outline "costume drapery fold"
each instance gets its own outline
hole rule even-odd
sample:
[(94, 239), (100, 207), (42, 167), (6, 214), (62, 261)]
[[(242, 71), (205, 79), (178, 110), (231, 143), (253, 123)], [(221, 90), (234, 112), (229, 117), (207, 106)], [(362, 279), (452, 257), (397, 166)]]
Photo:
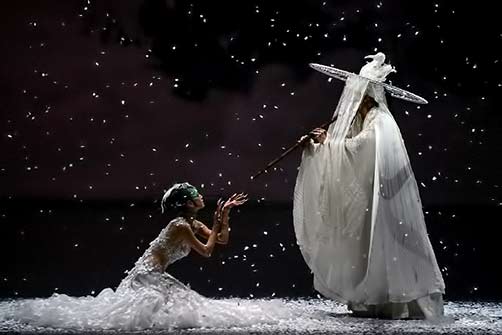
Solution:
[[(426, 229), (418, 188), (399, 128), (387, 107), (383, 91), (368, 84), (364, 78), (355, 76), (348, 79), (335, 113), (339, 118), (328, 130), (328, 136), (324, 144), (311, 144), (304, 150), (295, 188), (293, 216), (297, 241), (306, 262), (313, 273), (315, 288), (324, 295), (354, 305), (404, 304), (444, 292), (444, 284)], [(362, 125), (357, 111), (365, 93), (371, 95), (379, 103), (367, 115)], [(431, 314), (441, 314), (433, 308)]]

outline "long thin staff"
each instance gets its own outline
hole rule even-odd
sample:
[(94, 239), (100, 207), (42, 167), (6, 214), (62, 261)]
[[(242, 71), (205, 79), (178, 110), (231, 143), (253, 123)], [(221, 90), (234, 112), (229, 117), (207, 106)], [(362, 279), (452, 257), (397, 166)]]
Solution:
[[(305, 139), (298, 141), (283, 152), (281, 155), (269, 162), (265, 168), (261, 170), (251, 177), (252, 180), (256, 179), (257, 177), (266, 172), (273, 166), (275, 165), (287, 156), (296, 149), (301, 146), (304, 142), (313, 138), (313, 136), (310, 132)], [(331, 124), (336, 121), (337, 117), (336, 115), (334, 118), (318, 127), (319, 128), (325, 128), (329, 126)]]

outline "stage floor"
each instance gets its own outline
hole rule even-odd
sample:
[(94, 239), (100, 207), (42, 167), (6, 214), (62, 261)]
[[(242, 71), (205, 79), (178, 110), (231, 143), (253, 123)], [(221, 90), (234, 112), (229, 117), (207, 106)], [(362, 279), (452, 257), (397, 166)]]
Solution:
[(242, 328), (202, 328), (180, 329), (153, 329), (138, 331), (104, 330), (60, 329), (36, 328), (9, 322), (0, 323), (0, 333), (7, 334), (52, 334), (56, 335), (69, 334), (81, 335), (92, 334), (207, 334), (502, 334), (502, 303), (484, 302), (447, 302), (445, 306), (445, 316), (442, 320), (433, 322), (418, 320), (413, 321), (365, 319), (351, 317), (347, 310), (344, 306), (330, 300), (311, 299), (307, 300), (297, 299), (284, 302), (293, 309), (301, 311), (302, 316), (291, 320), (285, 320), (276, 324), (258, 325)]

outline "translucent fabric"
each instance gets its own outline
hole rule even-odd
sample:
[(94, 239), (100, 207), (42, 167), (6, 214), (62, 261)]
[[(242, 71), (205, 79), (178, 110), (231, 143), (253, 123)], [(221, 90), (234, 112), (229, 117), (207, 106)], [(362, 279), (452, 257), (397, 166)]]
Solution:
[[(328, 137), (324, 144), (312, 144), (304, 150), (295, 188), (293, 213), (295, 230), (298, 244), (307, 263), (314, 275), (314, 287), (325, 296), (338, 299), (352, 306), (371, 306), (398, 303), (404, 304), (422, 298), (423, 316), (432, 317), (442, 314), (442, 299), (431, 299), (431, 294), (444, 294), (444, 284), (426, 230), (418, 189), (400, 131), (386, 105), (383, 89), (368, 84), (367, 80), (357, 76), (348, 79), (337, 109), (338, 119), (328, 130)], [(380, 104), (368, 113), (362, 126), (356, 114), (365, 92), (372, 96)]]
[(159, 235), (136, 263), (134, 267), (122, 281), (116, 290), (109, 288), (102, 290), (97, 296), (73, 297), (62, 294), (55, 294), (49, 298), (29, 299), (0, 303), (0, 321), (11, 321), (36, 326), (56, 328), (90, 330), (114, 329), (127, 330), (139, 330), (152, 328), (167, 329), (201, 327), (243, 327), (263, 323), (273, 323), (294, 317), (293, 313), (285, 307), (281, 300), (275, 300), (254, 302), (250, 300), (236, 299), (217, 300), (204, 297), (192, 290), (164, 271), (166, 267), (153, 263), (152, 252), (161, 250), (167, 259), (166, 266), (187, 255), (191, 250), (184, 243), (174, 241), (172, 233), (177, 225), (189, 225), (183, 218), (177, 218), (170, 223)]

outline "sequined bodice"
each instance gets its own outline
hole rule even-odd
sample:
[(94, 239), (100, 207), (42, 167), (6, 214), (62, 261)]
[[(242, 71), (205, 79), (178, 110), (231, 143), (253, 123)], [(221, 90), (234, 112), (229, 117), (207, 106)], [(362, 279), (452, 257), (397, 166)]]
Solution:
[[(190, 251), (190, 246), (183, 241), (176, 240), (173, 235), (174, 231), (181, 225), (190, 225), (183, 217), (177, 217), (170, 222), (160, 233), (157, 238), (151, 242), (149, 247), (137, 261), (134, 267), (130, 272), (137, 272), (141, 273), (152, 272), (164, 272), (167, 266), (188, 255)], [(162, 264), (160, 264), (154, 254), (160, 255), (162, 259)]]

